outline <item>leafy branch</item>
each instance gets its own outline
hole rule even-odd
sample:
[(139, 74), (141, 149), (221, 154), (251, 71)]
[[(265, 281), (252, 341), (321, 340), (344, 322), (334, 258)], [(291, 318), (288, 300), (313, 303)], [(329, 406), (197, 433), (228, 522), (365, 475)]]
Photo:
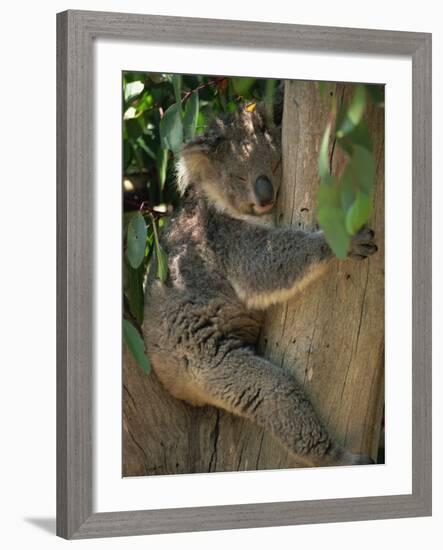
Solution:
[[(321, 143), (318, 162), (318, 170), (320, 178), (320, 184), (317, 195), (317, 215), (318, 221), (325, 234), (326, 240), (337, 257), (343, 259), (347, 257), (351, 239), (367, 222), (372, 212), (372, 207), (375, 171), (375, 164), (372, 152), (372, 144), (367, 125), (364, 119), (366, 107), (367, 86), (358, 85), (348, 106), (343, 105), (336, 116), (336, 102), (332, 104), (328, 121)], [(329, 145), (332, 138), (335, 142), (335, 146), (341, 147), (348, 158), (344, 169), (339, 177), (331, 174), (329, 151)]]

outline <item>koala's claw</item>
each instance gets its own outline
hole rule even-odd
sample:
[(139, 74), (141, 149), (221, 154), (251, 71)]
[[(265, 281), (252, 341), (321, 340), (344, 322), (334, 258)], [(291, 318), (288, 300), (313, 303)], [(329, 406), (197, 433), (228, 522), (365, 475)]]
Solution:
[(377, 252), (378, 248), (373, 241), (375, 235), (373, 230), (368, 228), (363, 228), (352, 238), (350, 250), (348, 256), (353, 259), (360, 260), (364, 260), (369, 256)]
[(354, 235), (352, 240), (355, 242), (368, 242), (374, 239), (375, 234), (373, 230), (367, 227), (364, 227), (361, 229)]
[(371, 457), (364, 453), (357, 453), (348, 451), (338, 446), (334, 446), (334, 448), (329, 453), (329, 465), (362, 465), (375, 464), (375, 461)]

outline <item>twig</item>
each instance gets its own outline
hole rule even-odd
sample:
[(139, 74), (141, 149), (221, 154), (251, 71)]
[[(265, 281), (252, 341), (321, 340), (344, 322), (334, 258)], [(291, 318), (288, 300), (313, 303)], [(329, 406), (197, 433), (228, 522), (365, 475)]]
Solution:
[(200, 85), (193, 89), (185, 93), (185, 94), (181, 100), (183, 104), (193, 93), (210, 86), (217, 84), (222, 81), (227, 77), (218, 77), (214, 79), (205, 83), (200, 84)]

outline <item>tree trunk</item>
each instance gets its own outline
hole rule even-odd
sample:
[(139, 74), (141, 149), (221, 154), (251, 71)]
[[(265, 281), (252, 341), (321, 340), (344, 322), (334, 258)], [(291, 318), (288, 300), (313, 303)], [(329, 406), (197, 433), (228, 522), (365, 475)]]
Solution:
[[(320, 279), (314, 282), (299, 296), (285, 304), (277, 306), (269, 310), (262, 335), (262, 352), (276, 363), (293, 370), (330, 433), (350, 451), (367, 453), (376, 460), (384, 402), (384, 111), (368, 100), (367, 119), (373, 143), (373, 152), (376, 165), (376, 177), (373, 216), (369, 224), (375, 231), (379, 252), (364, 262), (334, 260)], [(291, 81), (285, 88), (283, 143), (284, 179), (279, 200), (279, 223), (315, 230), (315, 197), (318, 186), (317, 164), (318, 152), (330, 105), (329, 100), (321, 97), (316, 83)], [(338, 106), (352, 96), (354, 85), (328, 84), (327, 93), (336, 96)], [(333, 142), (330, 148), (332, 174), (341, 173), (345, 159)]]
[[(384, 111), (369, 104), (367, 117), (373, 141), (376, 164), (376, 186), (374, 213), (371, 225), (375, 230), (379, 253), (364, 262), (333, 261), (325, 274), (305, 290), (302, 295), (283, 305), (273, 307), (267, 314), (260, 345), (262, 352), (278, 364), (293, 371), (311, 399), (318, 413), (333, 435), (350, 450), (366, 452), (376, 458), (383, 407), (384, 337), (384, 262), (383, 258), (384, 214)], [(287, 468), (297, 466), (293, 458), (267, 433), (247, 421), (212, 407), (195, 408), (173, 398), (165, 391), (153, 372), (147, 377), (125, 351), (123, 363), (123, 476)], [(315, 225), (314, 199), (318, 183), (317, 166), (318, 151), (330, 104), (321, 100), (316, 84), (308, 82), (288, 82), (286, 86), (283, 125), (283, 181), (279, 199), (278, 221), (282, 224), (310, 228)], [(330, 84), (329, 91), (336, 95), (339, 103), (352, 94), (352, 86)], [(339, 173), (343, 160), (332, 143), (331, 150), (331, 163), (334, 173)]]

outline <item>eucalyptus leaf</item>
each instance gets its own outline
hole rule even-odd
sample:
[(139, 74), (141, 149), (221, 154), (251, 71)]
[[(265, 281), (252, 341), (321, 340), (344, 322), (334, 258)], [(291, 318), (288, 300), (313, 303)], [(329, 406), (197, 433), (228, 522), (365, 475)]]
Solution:
[(165, 112), (160, 122), (160, 137), (162, 148), (171, 150), (174, 154), (178, 153), (183, 142), (183, 127), (181, 111), (181, 105), (178, 103), (173, 103)]
[(184, 113), (183, 122), (184, 132), (184, 136), (186, 140), (192, 139), (195, 136), (197, 125), (199, 110), (199, 99), (198, 92), (193, 92), (186, 102)]
[(152, 225), (154, 240), (156, 260), (157, 269), (156, 273), (158, 278), (163, 282), (166, 282), (168, 274), (168, 259), (167, 255), (162, 248), (160, 244), (158, 234), (157, 223), (153, 217), (152, 220)]
[(137, 96), (140, 95), (144, 88), (144, 84), (142, 81), (136, 80), (138, 81), (129, 82), (124, 85), (124, 100), (126, 104)]
[(163, 283), (166, 282), (168, 274), (168, 259), (167, 255), (159, 244), (156, 247), (157, 272), (157, 276)]
[(319, 154), (318, 165), (318, 169), (321, 181), (323, 181), (330, 176), (330, 169), (329, 146), (329, 142), (331, 130), (331, 124), (328, 124), (325, 131), (321, 142)]
[(129, 108), (125, 110), (123, 117), (123, 119), (124, 121), (136, 118), (137, 114), (137, 111), (135, 107), (131, 106)]
[(144, 343), (137, 329), (127, 320), (123, 318), (123, 338), (124, 342), (133, 356), (136, 361), (146, 374), (150, 374), (149, 373), (151, 369), (150, 363), (145, 351)]
[(337, 258), (344, 259), (347, 257), (350, 241), (350, 236), (347, 231), (345, 223), (345, 214), (340, 208), (333, 206), (329, 207), (317, 209), (317, 217), (320, 225), (325, 235), (326, 240)]
[(363, 116), (365, 110), (366, 100), (366, 93), (364, 85), (358, 85), (349, 106), (346, 110), (344, 115), (336, 128), (336, 135), (340, 138), (351, 132), (359, 123)]
[(154, 100), (151, 91), (145, 91), (141, 97), (137, 100), (137, 115), (139, 115), (144, 112), (152, 108), (154, 104)]
[(251, 90), (256, 80), (255, 78), (243, 77), (233, 77), (232, 81), (234, 92), (238, 95), (247, 98), (251, 97)]
[(347, 113), (348, 117), (355, 127), (359, 123), (364, 113), (366, 102), (366, 93), (364, 85), (358, 85), (355, 92), (350, 105)]
[(127, 230), (127, 256), (130, 266), (135, 269), (139, 267), (143, 261), (145, 254), (147, 230), (146, 223), (140, 212), (138, 212), (132, 216), (129, 222)]
[(166, 179), (167, 170), (168, 162), (168, 150), (160, 147), (158, 150), (156, 157), (156, 163), (158, 176), (158, 180), (159, 186), (161, 191), (163, 191)]
[(334, 253), (338, 258), (342, 259), (346, 258), (350, 242), (350, 237), (346, 229), (345, 220), (345, 212), (341, 209), (340, 192), (340, 186), (335, 178), (331, 176), (331, 184), (320, 184), (317, 194), (317, 219), (325, 235), (326, 240)]
[(126, 272), (127, 282), (127, 289), (126, 294), (129, 305), (129, 309), (131, 313), (141, 326), (143, 319), (144, 302), (143, 287), (144, 270), (142, 265), (139, 268), (135, 269), (128, 267)]
[(372, 202), (369, 196), (363, 193), (359, 192), (356, 197), (355, 201), (349, 209), (346, 215), (346, 228), (349, 234), (352, 235), (356, 234), (359, 229), (361, 229), (368, 220), (372, 209)]
[(235, 112), (238, 108), (238, 104), (233, 100), (232, 100), (228, 102), (226, 106), (226, 112), (230, 113)]
[(180, 103), (181, 99), (182, 78), (182, 75), (178, 74), (174, 74), (173, 76), (172, 74), (172, 80), (174, 91), (175, 99), (177, 103)]
[(137, 144), (151, 159), (156, 160), (156, 156), (154, 152), (152, 150), (146, 143), (144, 136), (139, 136), (136, 141)]
[(321, 184), (318, 189), (317, 194), (317, 209), (320, 209), (332, 207), (340, 207), (340, 190), (337, 179), (333, 176), (329, 176), (328, 180), (328, 184)]
[(372, 101), (378, 106), (383, 106), (384, 104), (384, 86), (380, 84), (376, 84), (372, 85), (366, 85), (366, 89), (371, 97)]
[[(201, 108), (200, 109), (198, 115), (196, 133), (197, 135), (203, 133), (204, 129), (205, 128), (207, 123), (206, 121), (206, 117)], [(199, 101), (201, 107), (201, 102), (199, 99)]]
[(352, 149), (352, 157), (345, 169), (344, 177), (351, 178), (356, 190), (362, 191), (367, 194), (371, 193), (373, 188), (375, 172), (375, 167), (374, 160), (371, 153), (365, 148), (355, 144)]
[(351, 156), (353, 152), (354, 145), (358, 145), (372, 152), (372, 141), (370, 136), (368, 127), (365, 121), (361, 120), (360, 122), (350, 133), (343, 137), (338, 139), (339, 145)]
[(357, 192), (350, 176), (349, 178), (349, 173), (345, 171), (340, 182), (340, 204), (343, 211), (347, 213), (349, 209), (355, 201)]

